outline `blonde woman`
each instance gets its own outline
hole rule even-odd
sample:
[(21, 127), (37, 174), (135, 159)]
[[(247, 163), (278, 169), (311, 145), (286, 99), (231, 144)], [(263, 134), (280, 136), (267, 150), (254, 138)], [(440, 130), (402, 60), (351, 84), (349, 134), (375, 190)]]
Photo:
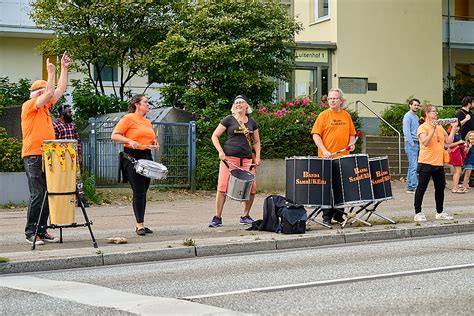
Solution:
[[(222, 214), (223, 208), (226, 198), (227, 187), (230, 174), (229, 168), (224, 163), (224, 161), (230, 162), (229, 166), (239, 166), (239, 168), (251, 171), (255, 176), (255, 168), (251, 168), (250, 164), (260, 165), (260, 138), (257, 123), (248, 115), (253, 112), (245, 95), (239, 95), (235, 97), (231, 110), (232, 115), (229, 115), (222, 120), (213, 133), (211, 139), (219, 155), (220, 162), (218, 182), (215, 206), (215, 215), (210, 222), (209, 227), (218, 227), (222, 225)], [(240, 220), (241, 224), (251, 225), (253, 220), (249, 215), (256, 191), (256, 182), (254, 181), (251, 191), (249, 200), (244, 202), (242, 213)], [(222, 147), (219, 139), (225, 132), (227, 139)], [(252, 162), (252, 150), (251, 145), (255, 151), (255, 157)]]

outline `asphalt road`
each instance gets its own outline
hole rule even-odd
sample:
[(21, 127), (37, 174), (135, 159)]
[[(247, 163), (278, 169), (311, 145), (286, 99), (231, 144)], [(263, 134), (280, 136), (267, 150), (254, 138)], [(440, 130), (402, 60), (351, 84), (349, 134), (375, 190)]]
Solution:
[(472, 315), (474, 311), (472, 300), (474, 296), (474, 234), (457, 235), (381, 242), (364, 243), (253, 254), (200, 258), (141, 264), (0, 276), (0, 315), (37, 314), (41, 311), (47, 314), (98, 314), (102, 315), (157, 314), (195, 315), (212, 313), (230, 316), (234, 312), (265, 315), (276, 314), (312, 315), (325, 314), (389, 314)]

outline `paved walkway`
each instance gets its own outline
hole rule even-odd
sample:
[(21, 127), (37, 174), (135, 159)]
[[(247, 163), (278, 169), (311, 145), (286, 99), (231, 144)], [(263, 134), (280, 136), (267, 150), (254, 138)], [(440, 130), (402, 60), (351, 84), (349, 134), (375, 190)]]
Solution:
[[(445, 196), (445, 210), (454, 216), (454, 220), (447, 221), (435, 220), (433, 187), (430, 187), (425, 196), (424, 209), (428, 222), (420, 224), (413, 223), (413, 201), (414, 195), (405, 193), (404, 184), (396, 180), (392, 182), (394, 199), (382, 203), (376, 211), (397, 221), (397, 224), (391, 224), (375, 216), (371, 216), (372, 227), (356, 225), (346, 226), (343, 230), (337, 224), (331, 230), (314, 223), (307, 224), (308, 232), (302, 235), (284, 235), (267, 232), (246, 231), (246, 227), (238, 223), (241, 207), (241, 203), (230, 200), (225, 205), (223, 217), (223, 226), (218, 228), (207, 228), (214, 211), (214, 193), (204, 192), (193, 194), (185, 192), (153, 192), (147, 206), (146, 225), (155, 231), (141, 238), (134, 233), (134, 218), (131, 204), (125, 196), (118, 195), (113, 204), (87, 208), (87, 214), (93, 222), (92, 229), (98, 243), (99, 249), (93, 248), (88, 229), (84, 227), (62, 229), (64, 243), (39, 245), (35, 251), (30, 250), (31, 246), (25, 242), (23, 233), (27, 209), (0, 209), (0, 257), (9, 258), (9, 262), (0, 264), (0, 273), (21, 272), (148, 261), (280, 249), (374, 240), (381, 240), (466, 232), (474, 231), (474, 189), (465, 194), (454, 194), (447, 190)], [(251, 215), (255, 219), (261, 219), (263, 199), (271, 193), (257, 195)], [(111, 237), (126, 237), (128, 244), (111, 244), (107, 239)], [(84, 222), (81, 210), (76, 208), (76, 218), (79, 223)], [(195, 246), (183, 245), (184, 239), (193, 239)], [(59, 237), (59, 229), (49, 231)], [(130, 190), (126, 188), (125, 195), (129, 196)]]

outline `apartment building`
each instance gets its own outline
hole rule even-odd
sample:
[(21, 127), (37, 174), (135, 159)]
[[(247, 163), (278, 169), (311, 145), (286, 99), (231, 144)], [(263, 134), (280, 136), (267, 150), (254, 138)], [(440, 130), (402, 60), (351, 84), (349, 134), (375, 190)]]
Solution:
[(281, 90), (279, 96), (288, 98), (306, 95), (321, 97), (332, 87), (339, 87), (345, 92), (350, 108), (358, 108), (360, 115), (375, 123), (375, 115), (361, 104), (355, 102), (360, 100), (378, 114), (391, 103), (403, 102), (412, 95), (440, 106), (443, 102), (443, 80), (448, 76), (463, 74), (467, 80), (472, 79), (474, 55), (474, 0), (293, 0), (289, 6), (296, 19), (303, 23), (304, 30), (296, 36), (296, 63), (291, 82), (286, 84), (284, 94)]

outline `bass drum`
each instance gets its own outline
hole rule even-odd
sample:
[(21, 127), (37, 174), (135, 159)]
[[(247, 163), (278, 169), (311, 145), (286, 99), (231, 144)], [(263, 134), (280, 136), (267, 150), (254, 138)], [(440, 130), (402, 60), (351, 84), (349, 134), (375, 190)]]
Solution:
[(371, 176), (371, 181), (373, 189), (374, 197), (375, 202), (388, 200), (393, 198), (392, 193), (391, 182), (391, 178), (390, 174), (388, 156), (378, 157), (370, 158), (369, 160)]
[(332, 203), (331, 184), (332, 172), (331, 163), (332, 159), (328, 158), (324, 158), (307, 156), (308, 157), (294, 157), (286, 158), (286, 198), (291, 200), (296, 204), (304, 205), (308, 207), (327, 208), (332, 208)]
[(339, 208), (350, 207), (364, 205), (373, 202), (373, 194), (368, 155), (362, 154), (353, 154), (355, 155), (350, 155), (333, 158), (332, 163), (332, 171), (333, 173), (332, 184), (334, 199), (334, 207)]

